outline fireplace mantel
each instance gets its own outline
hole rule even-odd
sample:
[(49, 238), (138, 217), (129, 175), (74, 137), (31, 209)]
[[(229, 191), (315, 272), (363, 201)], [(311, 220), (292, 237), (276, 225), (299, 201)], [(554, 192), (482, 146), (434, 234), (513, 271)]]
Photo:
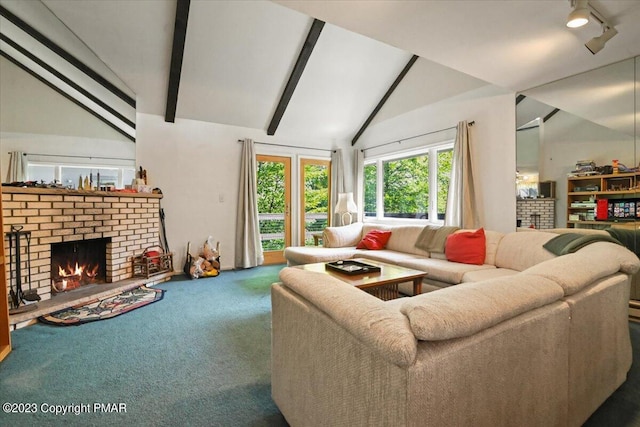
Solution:
[(54, 195), (75, 195), (90, 196), (113, 197), (152, 198), (162, 199), (163, 195), (154, 193), (139, 193), (119, 191), (101, 191), (79, 190), (56, 188), (46, 188), (24, 187), (2, 186), (2, 194), (31, 194)]
[[(93, 191), (41, 188), (26, 188), (2, 186), (2, 205), (5, 233), (10, 232), (12, 226), (21, 226), (23, 231), (30, 231), (31, 272), (31, 284), (24, 283), (23, 290), (36, 289), (43, 301), (51, 298), (51, 244), (56, 243), (101, 238), (110, 238), (111, 242), (107, 245), (107, 282), (118, 282), (132, 278), (132, 258), (138, 255), (148, 247), (159, 246), (160, 210), (160, 201), (163, 194)], [(8, 241), (5, 237), (5, 259), (10, 269)], [(26, 248), (22, 248), (23, 268), (25, 268)]]

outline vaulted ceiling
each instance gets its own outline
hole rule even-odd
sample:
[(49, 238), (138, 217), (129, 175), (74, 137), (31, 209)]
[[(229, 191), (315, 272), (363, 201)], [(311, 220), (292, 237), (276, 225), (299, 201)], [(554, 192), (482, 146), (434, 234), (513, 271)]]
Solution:
[[(616, 27), (620, 33), (597, 55), (590, 54), (582, 44), (600, 32), (596, 24), (571, 32), (563, 24), (570, 9), (569, 1), (327, 1), (218, 1), (192, 0), (190, 6), (175, 119), (190, 119), (266, 130), (315, 17), (326, 22), (275, 134), (289, 138), (351, 140), (414, 54), (421, 56), (373, 120), (372, 125), (423, 106), (490, 84), (518, 91), (640, 54), (640, 1), (591, 1)], [(165, 116), (176, 10), (175, 0), (41, 0), (70, 29), (136, 94), (138, 112)]]

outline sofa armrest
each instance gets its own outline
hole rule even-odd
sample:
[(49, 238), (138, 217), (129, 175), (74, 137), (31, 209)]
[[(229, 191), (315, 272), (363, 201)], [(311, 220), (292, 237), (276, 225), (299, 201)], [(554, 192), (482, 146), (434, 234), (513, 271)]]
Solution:
[(334, 248), (339, 247), (353, 247), (357, 245), (362, 238), (362, 232), (363, 224), (359, 222), (345, 226), (337, 227), (328, 227), (324, 229), (322, 238), (324, 247)]
[(286, 267), (279, 273), (282, 284), (308, 301), (321, 311), (327, 315), (338, 325), (346, 330), (360, 341), (374, 350), (384, 359), (398, 366), (405, 367), (410, 365), (414, 362), (417, 351), (417, 340), (412, 331), (408, 320), (399, 310), (388, 305), (384, 302), (365, 292), (326, 274), (308, 271), (293, 267)]
[(634, 253), (622, 246), (611, 242), (596, 242), (584, 247), (576, 252), (561, 256), (533, 266), (524, 271), (524, 275), (538, 275), (554, 281), (563, 288), (565, 296), (572, 295), (591, 285), (601, 279), (619, 272), (631, 275), (637, 271), (640, 266), (640, 261)]

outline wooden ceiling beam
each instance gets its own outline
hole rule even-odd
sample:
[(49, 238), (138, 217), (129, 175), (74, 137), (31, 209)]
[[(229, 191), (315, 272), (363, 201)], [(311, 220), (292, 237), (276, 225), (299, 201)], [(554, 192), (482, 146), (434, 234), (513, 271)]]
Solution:
[(14, 58), (9, 54), (2, 50), (0, 50), (0, 55), (54, 91), (101, 121), (114, 130), (133, 142), (136, 142), (135, 137), (131, 135), (121, 128), (94, 110), (90, 108), (71, 95), (49, 81)]
[(543, 118), (543, 123), (544, 123), (554, 116), (554, 115), (560, 111), (558, 108), (556, 108), (553, 110)]
[(388, 99), (406, 75), (417, 60), (420, 56), (413, 55), (382, 98), (369, 116), (356, 134), (352, 140), (351, 145), (353, 146), (364, 132), (370, 124), (373, 119), (382, 108)]
[(130, 96), (116, 86), (77, 58), (37, 30), (18, 17), (2, 6), (0, 4), (0, 16), (2, 16), (51, 51), (89, 77), (135, 109), (136, 105), (135, 99)]
[(311, 55), (325, 23), (315, 18), (292, 71), (267, 130), (267, 135), (274, 135), (285, 112), (289, 102), (303, 73), (307, 63)]
[(190, 5), (190, 0), (178, 0), (176, 10), (171, 60), (170, 64), (169, 79), (167, 94), (167, 100), (165, 112), (165, 122), (175, 122), (175, 119), (183, 58), (187, 28), (188, 17)]

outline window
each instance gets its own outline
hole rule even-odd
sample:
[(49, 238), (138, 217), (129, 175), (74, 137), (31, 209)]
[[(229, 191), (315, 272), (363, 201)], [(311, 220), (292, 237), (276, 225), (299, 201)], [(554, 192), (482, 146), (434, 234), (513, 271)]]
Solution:
[(38, 181), (51, 182), (55, 177), (56, 167), (52, 165), (45, 165), (33, 164), (29, 163), (27, 170), (27, 179), (31, 181)]
[(375, 218), (377, 215), (377, 166), (378, 168), (377, 162), (373, 163), (366, 163), (364, 166), (364, 193), (365, 217), (371, 217)]
[(405, 218), (429, 220), (431, 222), (442, 222), (445, 216), (453, 153), (453, 144), (450, 142), (426, 149), (403, 154), (391, 155), (366, 160), (364, 167), (364, 194), (365, 218)]
[(92, 165), (58, 165), (33, 162), (29, 162), (27, 169), (27, 179), (31, 181), (42, 181), (46, 183), (50, 183), (56, 181), (68, 188), (78, 188), (80, 176), (85, 177), (91, 174), (95, 183), (97, 183), (98, 172), (100, 175), (100, 185), (113, 185), (117, 188), (124, 188), (125, 185), (131, 184), (135, 176), (135, 167)]
[(329, 206), (330, 196), (330, 160), (308, 159), (304, 158), (300, 160), (300, 190), (301, 206), (300, 210), (301, 220), (300, 235), (304, 237), (301, 238), (301, 244), (305, 246), (310, 246), (315, 244), (314, 234), (321, 233), (328, 224), (330, 210)]

